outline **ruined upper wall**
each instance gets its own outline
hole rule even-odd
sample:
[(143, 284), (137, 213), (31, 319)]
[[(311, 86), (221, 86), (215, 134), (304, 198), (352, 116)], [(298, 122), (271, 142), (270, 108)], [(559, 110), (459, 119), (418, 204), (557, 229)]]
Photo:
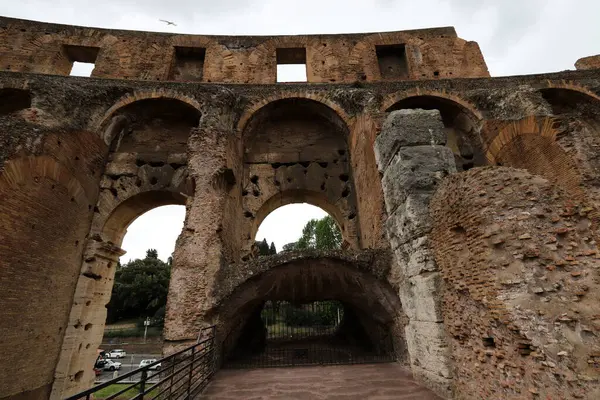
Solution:
[(217, 36), (172, 34), (100, 29), (53, 24), (0, 17), (0, 70), (63, 75), (69, 75), (74, 61), (95, 63), (94, 77), (143, 80), (227, 83), (275, 83), (277, 79), (277, 64), (307, 64), (307, 82), (321, 83), (412, 80), (463, 77), (488, 77), (489, 73), (478, 44), (458, 38), (453, 27), (381, 33), (330, 35), (270, 36)]

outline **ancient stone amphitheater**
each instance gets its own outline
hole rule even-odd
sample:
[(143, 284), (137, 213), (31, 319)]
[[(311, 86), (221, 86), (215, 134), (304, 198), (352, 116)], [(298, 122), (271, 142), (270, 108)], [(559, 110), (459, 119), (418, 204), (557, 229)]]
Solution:
[[(195, 341), (201, 328), (216, 325), (217, 365), (227, 366), (228, 353), (264, 341), (265, 330), (260, 311), (268, 301), (312, 302), (333, 299), (343, 304), (343, 320), (327, 344), (332, 348), (366, 345), (410, 373), (419, 384), (448, 399), (600, 399), (600, 266), (598, 248), (600, 187), (600, 55), (578, 60), (577, 70), (529, 76), (490, 77), (478, 44), (458, 38), (452, 27), (386, 33), (263, 37), (184, 35), (96, 29), (0, 18), (0, 399), (63, 399), (93, 385), (93, 366), (102, 335), (121, 243), (129, 223), (146, 211), (165, 204), (186, 205), (185, 225), (175, 249), (165, 328), (165, 354)], [(307, 202), (326, 210), (340, 226), (344, 242), (341, 250), (294, 252), (256, 258), (252, 249), (258, 226), (269, 213), (284, 204)], [(277, 65), (305, 64), (306, 83), (277, 83)], [(95, 64), (91, 77), (69, 76), (75, 62)]]

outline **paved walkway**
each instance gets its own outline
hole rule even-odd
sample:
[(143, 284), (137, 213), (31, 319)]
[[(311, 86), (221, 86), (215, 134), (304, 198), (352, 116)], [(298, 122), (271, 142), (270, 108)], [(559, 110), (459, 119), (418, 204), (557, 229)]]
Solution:
[(417, 384), (408, 371), (397, 363), (384, 364), (329, 366), (251, 369), (245, 370), (220, 370), (200, 398), (208, 400), (314, 400), (326, 399), (337, 400), (362, 399), (375, 400), (439, 400), (440, 398), (427, 389)]

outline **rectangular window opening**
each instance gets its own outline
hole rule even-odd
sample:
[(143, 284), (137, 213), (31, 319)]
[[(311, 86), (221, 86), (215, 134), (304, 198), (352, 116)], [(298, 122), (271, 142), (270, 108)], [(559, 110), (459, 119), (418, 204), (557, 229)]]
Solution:
[(96, 47), (64, 45), (64, 51), (68, 60), (71, 62), (72, 66), (69, 75), (74, 76), (89, 77), (92, 75), (100, 48)]
[(404, 44), (396, 44), (392, 45), (384, 45), (376, 46), (376, 51), (381, 77), (383, 79), (403, 79), (408, 78), (408, 64), (406, 54), (406, 49)]
[(170, 75), (170, 80), (181, 81), (203, 81), (203, 74), (206, 52), (206, 48), (186, 47), (175, 47), (174, 60)]
[(306, 48), (281, 48), (276, 50), (277, 74), (277, 83), (292, 82), (307, 82)]

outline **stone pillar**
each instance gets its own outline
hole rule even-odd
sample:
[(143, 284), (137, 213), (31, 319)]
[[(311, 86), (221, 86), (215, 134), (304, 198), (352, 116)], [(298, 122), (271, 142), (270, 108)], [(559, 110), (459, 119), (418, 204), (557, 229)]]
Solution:
[(89, 240), (76, 288), (59, 359), (55, 372), (55, 376), (50, 399), (62, 399), (94, 386), (95, 374), (92, 368), (97, 357), (97, 350), (101, 344), (103, 336), (107, 312), (106, 306), (110, 300), (116, 268), (119, 258), (126, 252), (111, 243), (104, 242), (97, 236)]
[(186, 218), (183, 230), (177, 241), (174, 255), (164, 331), (165, 343), (164, 353), (169, 353), (190, 344), (197, 339), (201, 329), (212, 322), (206, 319), (206, 313), (212, 307), (214, 283), (219, 271), (226, 263), (226, 247), (224, 243), (224, 215), (229, 192), (236, 178), (228, 167), (228, 145), (232, 132), (219, 127), (219, 119), (204, 116), (199, 129), (194, 129), (188, 143), (188, 169), (195, 185), (194, 196), (188, 200)]
[(375, 143), (375, 155), (379, 171), (383, 174), (382, 184), (388, 217), (385, 226), (387, 234), (395, 259), (392, 275), (398, 285), (403, 308), (409, 319), (405, 330), (412, 371), (415, 377), (444, 397), (452, 397), (452, 376), (448, 344), (445, 334), (441, 309), (441, 295), (442, 280), (432, 252), (429, 240), (432, 224), (429, 212), (429, 203), (441, 179), (456, 170), (453, 152), (445, 145), (446, 139), (440, 113), (436, 110), (399, 110), (391, 113), (383, 124), (382, 130)]

